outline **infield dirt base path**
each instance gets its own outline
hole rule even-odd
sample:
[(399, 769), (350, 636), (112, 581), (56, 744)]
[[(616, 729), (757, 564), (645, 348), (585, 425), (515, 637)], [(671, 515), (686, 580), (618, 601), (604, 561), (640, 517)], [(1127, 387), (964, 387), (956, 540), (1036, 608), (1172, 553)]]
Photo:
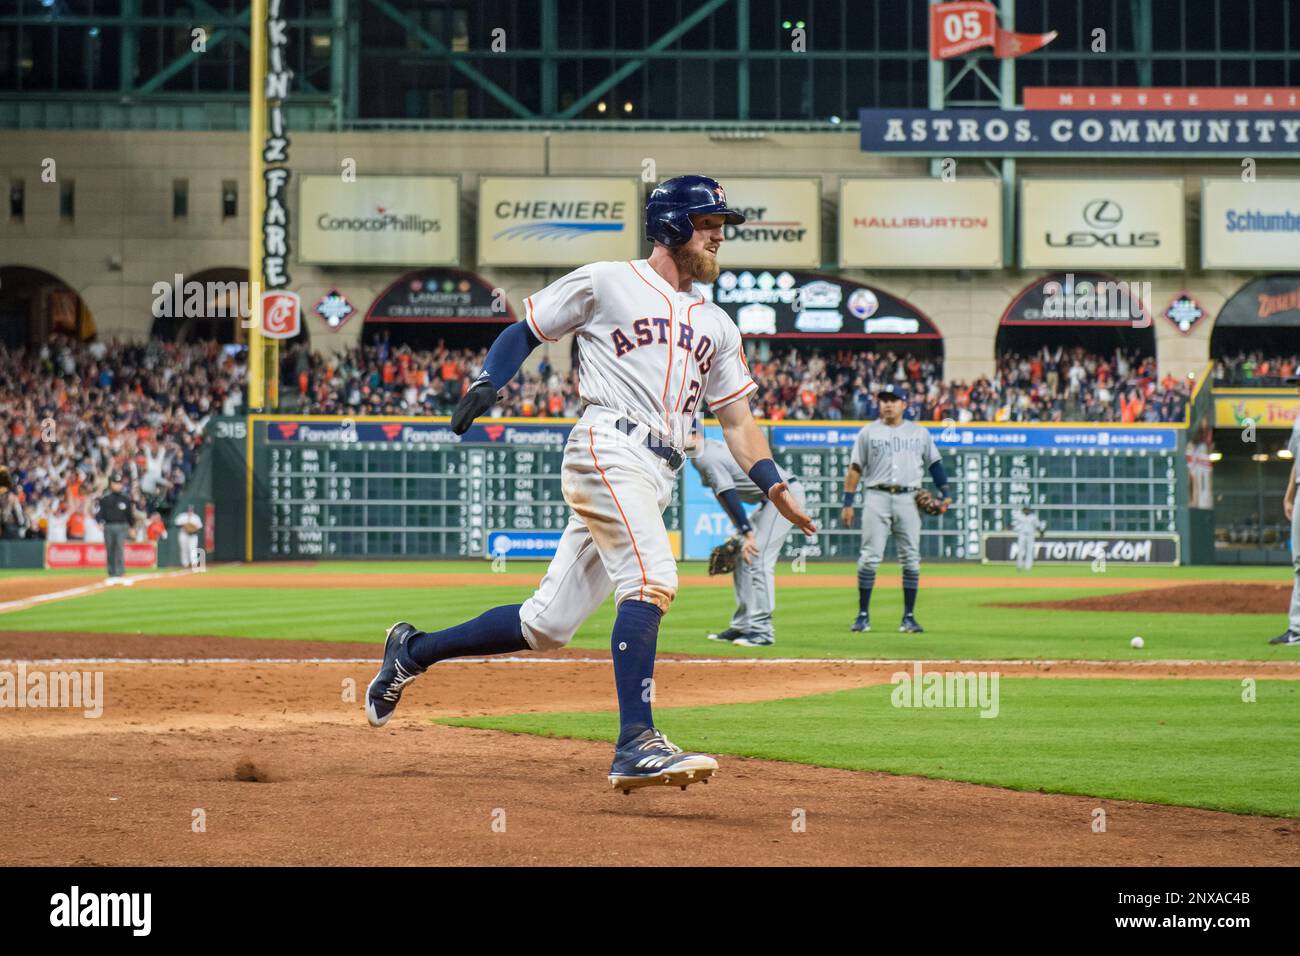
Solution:
[[(694, 865), (816, 864), (821, 865), (1182, 865), (1295, 864), (1298, 821), (1040, 793), (729, 757), (708, 786), (615, 794), (605, 780), (612, 748), (605, 744), (430, 725), (431, 716), (610, 707), (611, 675), (607, 664), (446, 662), (407, 690), (400, 713), (381, 731), (366, 726), (360, 704), (343, 700), (342, 687), (351, 678), (359, 701), (374, 668), (371, 664), (196, 662), (188, 664), (104, 664), (106, 708), (99, 720), (66, 710), (0, 710), (0, 844), (3, 864), (138, 865), (284, 864), (319, 865), (599, 864)], [(799, 664), (703, 664), (665, 660), (658, 672), (660, 706), (763, 700), (884, 682), (901, 665)], [(1070, 675), (1068, 665), (1027, 665), (1045, 677)], [(1093, 810), (1106, 810), (1107, 832), (1092, 833)], [(803, 833), (791, 829), (799, 810), (807, 824)], [(1104, 664), (1106, 676), (1134, 676)], [(198, 810), (205, 832), (193, 832)]]

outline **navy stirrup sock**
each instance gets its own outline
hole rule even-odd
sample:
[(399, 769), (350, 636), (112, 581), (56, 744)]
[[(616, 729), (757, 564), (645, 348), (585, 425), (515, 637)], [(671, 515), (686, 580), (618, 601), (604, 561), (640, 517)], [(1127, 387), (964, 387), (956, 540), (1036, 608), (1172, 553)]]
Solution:
[(622, 746), (653, 725), (651, 692), (658, 631), (662, 613), (656, 605), (644, 601), (629, 599), (619, 604), (611, 640), (611, 647), (620, 717), (620, 734), (617, 745)]
[(904, 615), (911, 615), (914, 611), (919, 585), (919, 571), (911, 571), (904, 569), (902, 577), (904, 601)]
[(436, 632), (422, 632), (407, 639), (407, 649), (414, 662), (425, 668), (439, 661), (457, 657), (500, 654), (529, 649), (523, 636), (519, 616), (521, 604), (496, 607), (485, 612), (473, 620)]
[(857, 573), (859, 596), (859, 612), (864, 613), (868, 612), (872, 592), (875, 580), (875, 571), (860, 568)]

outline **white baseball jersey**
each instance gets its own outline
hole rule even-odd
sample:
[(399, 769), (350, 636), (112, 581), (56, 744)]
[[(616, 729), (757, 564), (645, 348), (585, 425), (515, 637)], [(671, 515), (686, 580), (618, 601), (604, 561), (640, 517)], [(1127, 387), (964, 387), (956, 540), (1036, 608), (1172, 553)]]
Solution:
[(1012, 529), (1021, 536), (1031, 537), (1045, 530), (1046, 526), (1038, 517), (1036, 513), (1032, 512), (1026, 513), (1022, 511), (1016, 511), (1011, 518)]
[[(612, 592), (617, 602), (632, 600), (650, 603), (667, 613), (678, 585), (674, 550), (662, 517), (676, 485), (676, 471), (646, 446), (646, 428), (680, 451), (703, 402), (714, 411), (746, 398), (756, 389), (744, 359), (739, 332), (732, 320), (693, 286), (690, 292), (675, 291), (643, 260), (631, 262), (601, 262), (579, 268), (525, 300), (525, 318), (535, 336), (551, 343), (570, 331), (578, 338), (580, 392), (585, 407), (566, 444), (561, 474), (563, 495), (572, 513), (545, 577), (520, 610), (521, 631), (532, 649), (545, 650), (565, 645), (583, 622)], [(623, 417), (641, 426), (630, 432), (618, 424)]]
[(915, 422), (904, 420), (897, 426), (889, 426), (878, 420), (863, 427), (856, 437), (849, 462), (862, 470), (864, 485), (868, 488), (878, 485), (918, 488), (923, 484), (926, 469), (941, 458), (930, 431)]
[(577, 334), (579, 359), (579, 390), (584, 404), (608, 407), (653, 430), (680, 451), (703, 402), (714, 412), (753, 393), (757, 387), (750, 376), (737, 327), (728, 315), (707, 299), (695, 284), (688, 293), (675, 290), (644, 261), (597, 262), (574, 270), (525, 300), (525, 319), (536, 337), (552, 343), (571, 331)]

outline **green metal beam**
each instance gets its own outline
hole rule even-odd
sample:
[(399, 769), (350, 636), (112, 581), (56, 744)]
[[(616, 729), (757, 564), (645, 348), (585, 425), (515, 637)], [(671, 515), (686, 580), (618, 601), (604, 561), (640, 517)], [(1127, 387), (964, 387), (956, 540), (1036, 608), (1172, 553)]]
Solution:
[[(122, 27), (119, 63), (119, 90), (124, 93), (129, 92), (133, 87), (138, 60), (138, 28), (134, 24)], [(124, 15), (130, 18), (138, 16), (140, 0), (124, 0), (122, 10)]]
[[(523, 118), (530, 118), (535, 115), (505, 90), (484, 74), (469, 64), (448, 55), (449, 66), (471, 79), (489, 94), (504, 105), (517, 116)], [(441, 55), (446, 55), (451, 53), (442, 42), (418, 24), (412, 21), (403, 13), (386, 0), (368, 0), (369, 4), (410, 32), (428, 48)]]
[[(131, 92), (138, 94), (146, 94), (161, 88), (165, 83), (192, 63), (202, 54), (192, 49), (169, 64), (148, 80)], [(207, 39), (206, 49), (210, 50), (230, 36), (240, 39), (240, 32), (236, 29), (223, 28), (216, 31)], [(237, 24), (241, 24), (246, 28), (242, 38), (247, 45), (246, 29), (251, 8), (246, 8), (236, 19)], [(202, 0), (197, 0), (197, 5), (203, 5)]]
[(1134, 30), (1134, 41), (1136, 52), (1141, 58), (1137, 61), (1138, 81), (1140, 86), (1148, 87), (1152, 85), (1153, 77), (1153, 61), (1151, 57), (1153, 42), (1153, 20), (1150, 0), (1130, 0), (1130, 9)]
[(541, 116), (554, 116), (558, 108), (558, 63), (555, 55), (558, 48), (558, 20), (555, 0), (541, 0), (541, 37), (542, 57), (540, 65), (541, 69)]
[(750, 9), (749, 0), (737, 0), (737, 53), (741, 55), (737, 62), (737, 118), (741, 120), (749, 119), (751, 85), (749, 63)]
[[(624, 79), (642, 67), (646, 61), (643, 57), (629, 61), (559, 114), (559, 118), (568, 119), (577, 115)], [(731, 0), (709, 0), (651, 44), (647, 51), (662, 51), (717, 10)]]

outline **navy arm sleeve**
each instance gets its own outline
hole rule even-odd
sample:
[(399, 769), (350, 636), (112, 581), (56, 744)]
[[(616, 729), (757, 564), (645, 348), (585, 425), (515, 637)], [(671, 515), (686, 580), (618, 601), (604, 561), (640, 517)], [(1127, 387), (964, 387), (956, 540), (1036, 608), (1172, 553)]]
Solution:
[(933, 481), (944, 497), (948, 497), (948, 479), (941, 460), (937, 460), (931, 464), (929, 470)]
[(720, 503), (724, 508), (733, 523), (742, 534), (749, 531), (751, 526), (748, 521), (739, 494), (733, 487), (721, 492), (717, 496)]
[(517, 322), (510, 326), (496, 338), (489, 350), (479, 381), (488, 380), (498, 391), (513, 379), (528, 356), (540, 343), (525, 322)]

